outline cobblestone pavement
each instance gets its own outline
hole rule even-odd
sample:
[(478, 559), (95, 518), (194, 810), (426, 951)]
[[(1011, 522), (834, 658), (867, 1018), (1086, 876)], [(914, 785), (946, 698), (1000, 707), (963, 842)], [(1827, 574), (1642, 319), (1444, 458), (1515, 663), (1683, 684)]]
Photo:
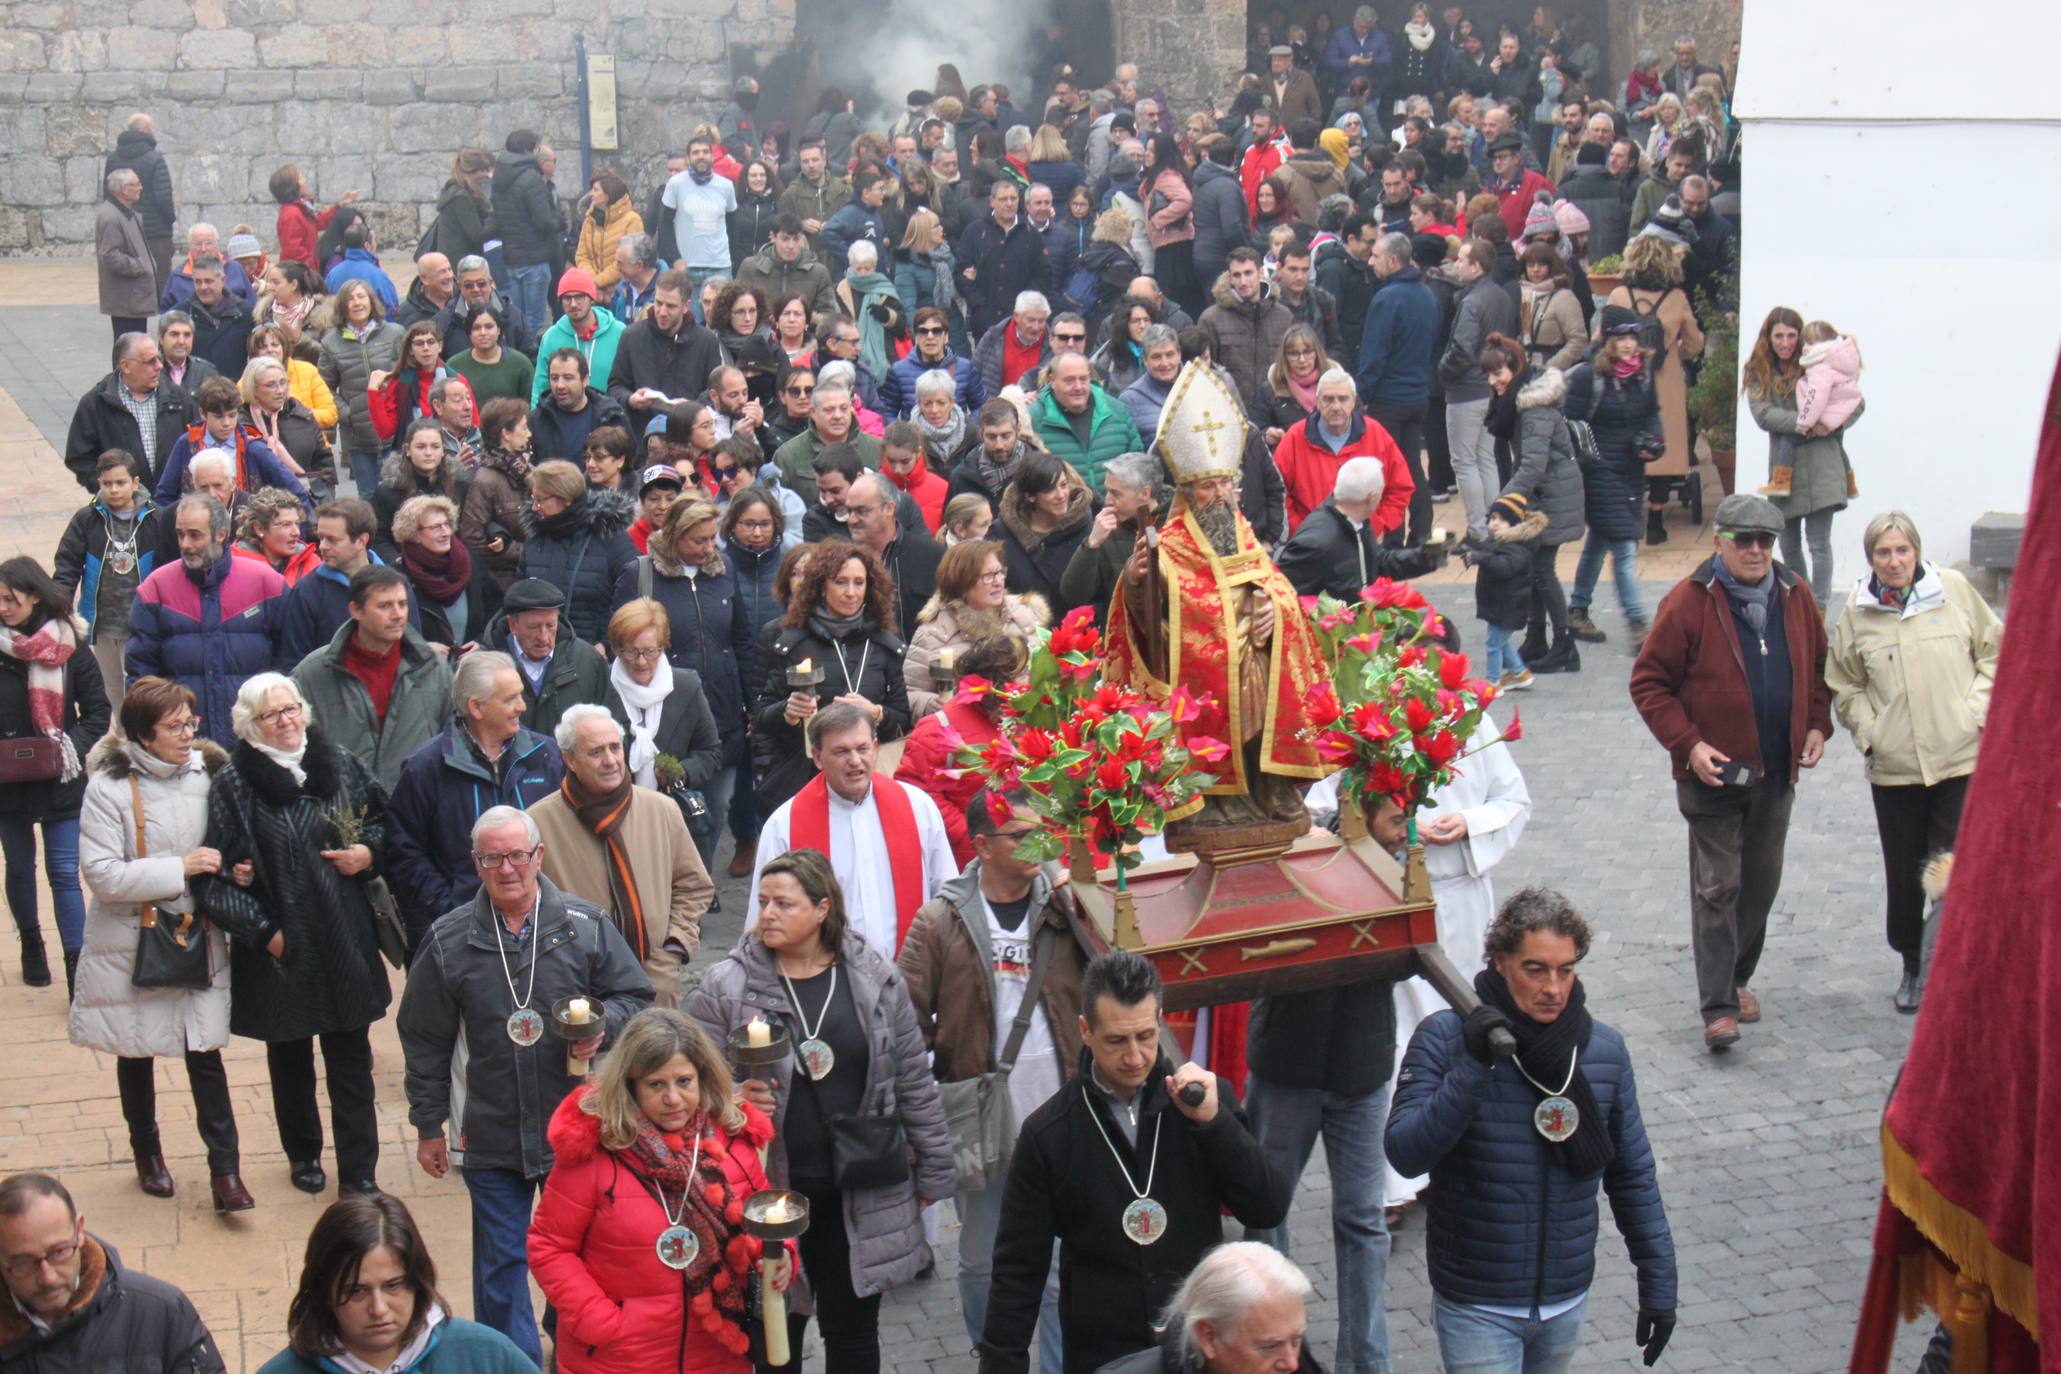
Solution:
[[(1663, 756), (1632, 712), (1625, 690), (1629, 660), (1613, 598), (1606, 592), (1597, 617), (1613, 641), (1585, 653), (1585, 670), (1511, 699), (1526, 715), (1527, 737), (1516, 748), (1536, 805), (1526, 836), (1495, 877), (1500, 892), (1534, 881), (1564, 888), (1597, 925), (1598, 944), (1584, 968), (1595, 1010), (1631, 1040), (1682, 1272), (1680, 1323), (1662, 1370), (1776, 1369), (1801, 1374), (1844, 1369), (1880, 1183), (1874, 1132), (1911, 1025), (1889, 1006), (1897, 966), (1882, 942), (1877, 851), (1859, 762), (1843, 735), (1801, 786), (1783, 890), (1758, 979), (1767, 1016), (1728, 1057), (1702, 1050), (1687, 941), (1685, 836)], [(66, 1043), (61, 990), (22, 990), (12, 950), (0, 955), (0, 1021), (11, 1050), (0, 1064), (0, 1173), (38, 1166), (63, 1173), (92, 1225), (132, 1262), (187, 1286), (237, 1369), (253, 1369), (283, 1344), (284, 1313), (307, 1228), (324, 1202), (291, 1191), (275, 1136), (260, 1047), (239, 1040), (227, 1056), (256, 1212), (225, 1221), (208, 1212), (202, 1158), (182, 1077), (160, 1069), (160, 1110), (180, 1196), (169, 1203), (144, 1198), (134, 1186), (108, 1058)], [(77, 491), (56, 461), (72, 399), (105, 370), (105, 324), (88, 309), (60, 304), (0, 308), (0, 452), (18, 496), (0, 541), (47, 559)], [(459, 1185), (430, 1181), (414, 1167), (391, 1020), (375, 1028), (383, 1185), (409, 1201), (432, 1237), (446, 1292), (461, 1313), (470, 1311), (468, 1210)], [(886, 1365), (899, 1371), (968, 1369), (954, 1283), (954, 1229), (947, 1214), (935, 1277), (890, 1294), (881, 1314)], [(1397, 1370), (1438, 1369), (1419, 1217), (1397, 1233), (1387, 1296)], [(1580, 1368), (1634, 1371), (1635, 1286), (1621, 1246), (1607, 1225)], [(1335, 1270), (1323, 1240), (1330, 1192), (1320, 1152), (1298, 1192), (1293, 1225), (1320, 1292), (1310, 1334), (1318, 1352), (1334, 1348)], [(708, 920), (704, 964), (735, 940), (743, 906), (741, 882), (720, 878), (724, 912)], [(1433, 594), (1475, 639), (1471, 588), (1441, 585)], [(1911, 1328), (1902, 1347), (1913, 1365), (1921, 1333)]]

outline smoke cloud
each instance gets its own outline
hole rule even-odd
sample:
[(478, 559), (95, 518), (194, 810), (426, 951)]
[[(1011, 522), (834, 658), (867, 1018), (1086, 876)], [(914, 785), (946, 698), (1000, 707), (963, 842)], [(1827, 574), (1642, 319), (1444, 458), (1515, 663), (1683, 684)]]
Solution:
[(840, 87), (857, 101), (857, 113), (867, 128), (883, 129), (903, 111), (905, 94), (912, 89), (932, 90), (940, 63), (953, 62), (968, 87), (1005, 81), (1020, 109), (1031, 99), (1030, 42), (1047, 21), (1047, 6), (1034, 0), (891, 0), (883, 9), (855, 6), (816, 10), (817, 23), (802, 22), (806, 35), (815, 41), (821, 83)]

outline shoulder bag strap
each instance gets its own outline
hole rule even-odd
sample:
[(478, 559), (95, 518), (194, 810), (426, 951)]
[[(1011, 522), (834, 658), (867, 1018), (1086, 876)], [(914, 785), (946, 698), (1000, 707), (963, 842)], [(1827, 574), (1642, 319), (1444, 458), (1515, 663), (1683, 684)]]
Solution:
[[(134, 815), (136, 858), (141, 859), (147, 856), (144, 809), (139, 778), (132, 769), (129, 779)], [(155, 903), (144, 903), (139, 913), (139, 926), (144, 929), (154, 928), (157, 923), (158, 913)]]
[(649, 554), (638, 557), (637, 584), (639, 599), (647, 599), (652, 596), (653, 586), (653, 560)]
[[(987, 986), (992, 1009), (997, 993), (997, 983), (993, 967), (992, 932), (986, 917), (985, 899), (976, 886), (970, 910), (960, 910), (959, 914), (965, 922), (974, 945)], [(991, 1047), (990, 1072), (1007, 1069), (998, 1060)]]
[(1025, 986), (1024, 995), (997, 1066), (1005, 1076), (1012, 1071), (1033, 1014), (1038, 1008), (1043, 983), (1053, 957), (1057, 942), (1056, 933), (1042, 926), (1033, 937), (1035, 951), (1031, 970)]

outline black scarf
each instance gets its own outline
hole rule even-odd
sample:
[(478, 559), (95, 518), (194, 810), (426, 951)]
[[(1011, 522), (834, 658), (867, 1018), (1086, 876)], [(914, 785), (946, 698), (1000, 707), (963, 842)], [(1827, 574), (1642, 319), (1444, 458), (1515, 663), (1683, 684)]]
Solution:
[[(1541, 1025), (1518, 1009), (1502, 976), (1491, 968), (1475, 974), (1475, 988), (1484, 1003), (1502, 1010), (1518, 1043), (1517, 1058), (1526, 1074), (1550, 1090), (1568, 1077), (1570, 1063), (1577, 1050), (1587, 1051), (1594, 1023), (1585, 1006), (1585, 986), (1575, 980), (1565, 1009), (1555, 1021)], [(1580, 1114), (1576, 1133), (1565, 1142), (1546, 1142), (1553, 1155), (1576, 1176), (1592, 1175), (1605, 1169), (1614, 1160), (1614, 1148), (1585, 1069), (1577, 1069), (1564, 1093)]]

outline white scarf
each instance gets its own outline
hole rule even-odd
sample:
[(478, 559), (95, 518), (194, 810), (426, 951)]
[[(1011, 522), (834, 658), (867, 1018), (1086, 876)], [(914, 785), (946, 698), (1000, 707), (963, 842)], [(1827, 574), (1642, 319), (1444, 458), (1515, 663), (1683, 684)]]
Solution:
[(303, 761), (307, 746), (307, 735), (303, 733), (301, 744), (295, 749), (289, 752), (268, 745), (258, 740), (249, 741), (255, 750), (291, 775), (297, 786), (305, 785), (307, 776)]
[(399, 1374), (412, 1369), (421, 1361), (432, 1343), (437, 1327), (446, 1317), (440, 1306), (432, 1303), (427, 1312), (423, 1328), (411, 1342), (398, 1353), (394, 1361), (383, 1370), (346, 1351), (339, 1350), (330, 1352), (327, 1359), (346, 1374)]
[(630, 676), (621, 659), (617, 658), (610, 668), (610, 680), (624, 706), (630, 722), (627, 761), (636, 784), (649, 788), (656, 788), (655, 761), (658, 754), (655, 735), (665, 701), (676, 685), (671, 664), (663, 661), (659, 665), (663, 672), (654, 674), (651, 684), (639, 684)]
[(1404, 26), (1405, 32), (1413, 48), (1419, 52), (1428, 50), (1436, 36), (1436, 31), (1431, 24), (1411, 22)]

